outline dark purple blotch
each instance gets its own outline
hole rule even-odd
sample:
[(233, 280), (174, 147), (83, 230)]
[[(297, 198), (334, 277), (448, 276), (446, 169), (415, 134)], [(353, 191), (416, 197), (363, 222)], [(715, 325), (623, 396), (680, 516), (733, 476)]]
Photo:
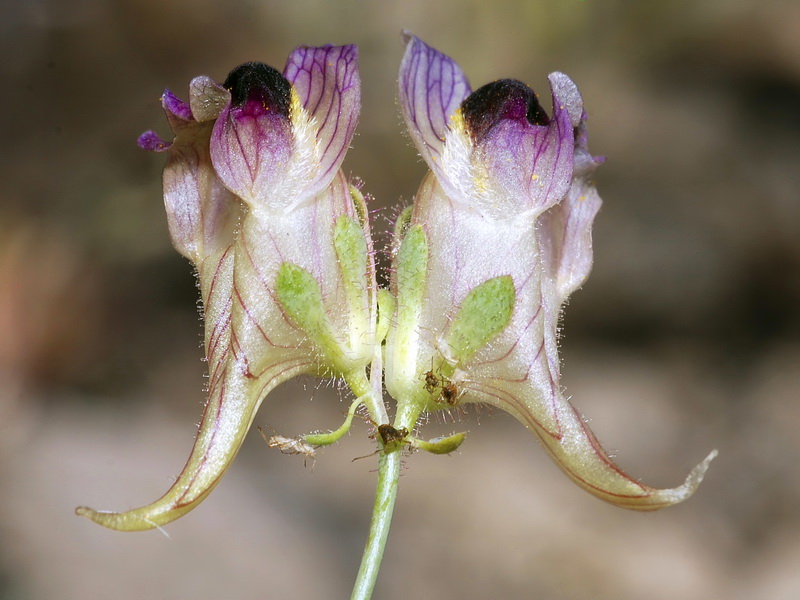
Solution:
[(499, 121), (508, 119), (519, 120), (525, 119), (529, 124), (539, 126), (546, 126), (550, 123), (550, 119), (540, 104), (534, 92), (526, 85), (518, 80), (508, 79), (503, 79), (485, 85), (470, 94), (461, 104), (461, 109), (470, 134), (476, 143), (480, 143)]
[(257, 62), (247, 62), (233, 69), (228, 75), (223, 86), (231, 92), (231, 104), (235, 107), (241, 107), (254, 101), (264, 109), (274, 112), (288, 118), (290, 113), (292, 87), (288, 80), (277, 70), (263, 63)]

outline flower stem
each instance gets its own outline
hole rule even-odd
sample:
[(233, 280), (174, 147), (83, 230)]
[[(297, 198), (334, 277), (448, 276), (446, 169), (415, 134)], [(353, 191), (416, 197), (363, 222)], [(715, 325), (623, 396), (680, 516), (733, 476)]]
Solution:
[[(387, 422), (387, 417), (386, 410), (381, 398), (381, 380), (379, 376), (376, 381), (369, 381), (363, 371), (356, 371), (344, 374), (344, 379), (353, 393), (358, 397), (363, 397), (363, 403), (366, 407), (371, 418), (378, 424)], [(379, 369), (381, 368), (380, 357), (378, 352), (373, 362), (373, 370), (375, 367), (375, 360)]]
[(350, 406), (343, 424), (336, 430), (325, 433), (304, 434), (301, 438), (313, 446), (325, 446), (330, 445), (340, 440), (350, 429), (356, 409), (365, 401), (363, 396), (353, 401)]
[(375, 500), (369, 534), (352, 595), (350, 600), (370, 600), (373, 591), (382, 559), (385, 546), (388, 535), (398, 487), (401, 460), (400, 452), (396, 450), (387, 453), (383, 447), (379, 452), (379, 474)]

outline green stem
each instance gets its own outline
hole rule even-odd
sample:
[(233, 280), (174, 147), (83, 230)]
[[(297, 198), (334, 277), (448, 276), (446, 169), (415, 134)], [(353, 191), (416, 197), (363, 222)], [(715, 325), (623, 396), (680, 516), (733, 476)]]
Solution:
[(423, 403), (418, 399), (408, 395), (403, 395), (397, 398), (397, 411), (395, 415), (394, 426), (396, 429), (405, 428), (410, 432), (413, 432), (417, 421), (423, 409)]
[(389, 530), (398, 487), (401, 460), (400, 452), (394, 451), (387, 453), (382, 448), (379, 452), (379, 475), (369, 535), (351, 598), (351, 600), (370, 600), (373, 591), (382, 559)]
[(325, 433), (306, 434), (301, 438), (313, 446), (327, 446), (339, 441), (350, 429), (355, 412), (358, 407), (364, 400), (363, 396), (353, 401), (350, 406), (343, 424), (336, 430)]
[(379, 377), (377, 385), (367, 379), (366, 374), (362, 371), (355, 371), (344, 375), (345, 380), (352, 392), (358, 397), (364, 397), (363, 402), (366, 407), (371, 418), (378, 424), (388, 422), (386, 410), (381, 397), (381, 382)]

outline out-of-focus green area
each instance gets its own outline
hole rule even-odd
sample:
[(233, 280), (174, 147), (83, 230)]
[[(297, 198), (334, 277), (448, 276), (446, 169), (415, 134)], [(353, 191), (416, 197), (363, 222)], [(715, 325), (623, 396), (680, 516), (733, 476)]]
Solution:
[[(472, 430), (457, 456), (410, 456), (376, 598), (717, 599), (794, 599), (800, 597), (800, 471), (800, 307), (800, 4), (794, 0), (728, 0), (641, 2), (633, 0), (287, 1), (12, 0), (0, 6), (2, 152), (0, 198), (0, 599), (339, 598), (348, 595), (367, 530), (374, 480), (374, 459), (349, 462), (372, 451), (363, 424), (345, 441), (321, 454), (313, 472), (252, 436), (230, 473), (201, 508), (167, 529), (171, 535), (110, 533), (71, 515), (77, 503), (118, 510), (149, 502), (164, 492), (188, 455), (202, 407), (203, 372), (196, 290), (188, 263), (170, 248), (159, 186), (164, 157), (139, 151), (134, 140), (146, 128), (168, 133), (158, 99), (165, 86), (185, 98), (189, 79), (203, 73), (220, 80), (241, 61), (261, 60), (279, 68), (296, 44), (358, 43), (360, 50), (364, 113), (344, 169), (365, 181), (378, 231), (388, 229), (400, 203), (409, 203), (425, 169), (402, 129), (395, 89), (404, 27), (459, 60), (475, 87), (499, 77), (519, 77), (547, 97), (546, 74), (561, 69), (578, 83), (588, 108), (591, 151), (609, 158), (596, 177), (604, 205), (594, 228), (595, 270), (566, 311), (562, 347), (566, 389), (623, 466), (653, 485), (673, 486), (714, 446), (721, 450), (696, 498), (660, 514), (638, 515), (603, 505), (574, 487), (551, 465), (524, 430), (501, 414), (471, 411), (460, 424), (431, 422), (430, 431)], [(288, 435), (336, 426), (346, 406), (331, 386), (307, 379), (284, 386), (267, 399), (256, 421)]]

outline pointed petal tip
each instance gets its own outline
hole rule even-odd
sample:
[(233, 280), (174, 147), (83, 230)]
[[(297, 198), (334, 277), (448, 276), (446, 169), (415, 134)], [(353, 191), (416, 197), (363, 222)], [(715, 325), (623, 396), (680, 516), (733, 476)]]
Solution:
[(144, 531), (160, 527), (176, 520), (192, 510), (207, 496), (211, 489), (204, 490), (204, 492), (193, 500), (184, 504), (177, 501), (175, 497), (176, 490), (174, 486), (165, 496), (153, 503), (142, 507), (123, 512), (101, 511), (84, 506), (76, 507), (75, 515), (87, 518), (97, 524), (112, 530), (127, 532), (132, 531)]
[(155, 528), (160, 525), (148, 519), (135, 514), (137, 511), (131, 511), (124, 513), (120, 513), (108, 511), (98, 511), (88, 507), (80, 506), (75, 509), (75, 515), (84, 517), (106, 528), (118, 531), (143, 531)]
[(679, 502), (689, 498), (696, 491), (703, 480), (712, 460), (718, 456), (718, 450), (714, 449), (709, 453), (707, 457), (692, 469), (688, 475), (683, 485), (675, 489), (677, 493), (676, 496), (680, 496), (675, 502)]
[(712, 460), (717, 457), (718, 451), (714, 448), (706, 458), (693, 468), (687, 476), (683, 484), (675, 488), (667, 489), (650, 489), (650, 494), (634, 499), (629, 503), (618, 503), (621, 507), (635, 510), (648, 511), (656, 510), (683, 502), (693, 496), (703, 480)]
[(406, 47), (415, 42), (419, 42), (423, 43), (414, 33), (407, 29), (403, 29), (401, 32), (401, 40), (404, 46)]
[(108, 521), (110, 516), (116, 514), (105, 511), (98, 511), (89, 507), (83, 506), (75, 507), (75, 515), (78, 516), (84, 517), (98, 524), (104, 525), (104, 522)]

